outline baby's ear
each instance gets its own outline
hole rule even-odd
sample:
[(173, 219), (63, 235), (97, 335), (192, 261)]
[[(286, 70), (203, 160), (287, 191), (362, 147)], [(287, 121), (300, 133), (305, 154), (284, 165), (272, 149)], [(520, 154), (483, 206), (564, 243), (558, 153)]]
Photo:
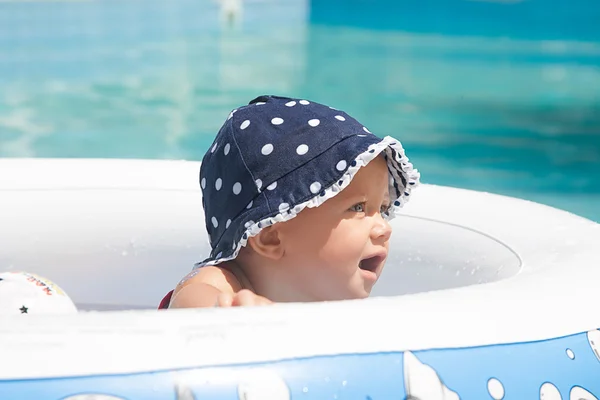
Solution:
[(284, 254), (284, 250), (278, 225), (273, 225), (263, 229), (255, 236), (249, 238), (248, 243), (249, 247), (251, 247), (253, 251), (262, 256), (274, 260), (279, 260)]

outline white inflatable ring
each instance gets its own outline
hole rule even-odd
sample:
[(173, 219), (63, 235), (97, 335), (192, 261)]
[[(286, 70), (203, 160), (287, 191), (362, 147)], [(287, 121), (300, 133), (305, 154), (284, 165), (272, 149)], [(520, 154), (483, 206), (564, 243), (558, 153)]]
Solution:
[(596, 309), (600, 276), (600, 225), (583, 218), (527, 201), (471, 191), (425, 185), (415, 191), (404, 216), (395, 219), (391, 256), (374, 296), (368, 300), (310, 304), (284, 304), (255, 308), (154, 311), (162, 296), (207, 252), (198, 178), (199, 163), (168, 161), (0, 159), (0, 269), (36, 272), (58, 283), (81, 309), (152, 308), (148, 310), (104, 312), (81, 312), (75, 315), (17, 315), (0, 319), (0, 339), (4, 346), (0, 363), (0, 397), (10, 399), (66, 399), (70, 400), (161, 399), (364, 399), (598, 399), (600, 394), (600, 316)]

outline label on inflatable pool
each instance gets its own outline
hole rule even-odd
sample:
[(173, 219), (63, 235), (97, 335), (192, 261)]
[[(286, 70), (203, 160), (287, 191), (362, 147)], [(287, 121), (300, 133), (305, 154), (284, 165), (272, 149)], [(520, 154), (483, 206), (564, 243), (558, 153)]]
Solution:
[(262, 400), (329, 399), (385, 400), (390, 399), (449, 400), (479, 400), (483, 399), (598, 400), (600, 396), (600, 330), (595, 330), (560, 338), (535, 342), (456, 349), (316, 357), (258, 364), (165, 371), (123, 375), (31, 380), (0, 380), (0, 398), (26, 400), (52, 399), (61, 400), (168, 400)]

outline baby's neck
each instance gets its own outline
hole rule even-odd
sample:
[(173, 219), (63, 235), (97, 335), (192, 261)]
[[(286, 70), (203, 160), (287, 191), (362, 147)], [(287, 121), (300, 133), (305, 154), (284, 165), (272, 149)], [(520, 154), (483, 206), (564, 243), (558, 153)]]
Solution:
[(245, 257), (240, 259), (235, 259), (234, 267), (237, 271), (231, 271), (238, 279), (244, 288), (246, 288), (261, 296), (265, 297), (274, 302), (309, 302), (315, 300), (307, 298), (295, 290), (293, 285), (289, 284), (284, 276), (279, 276), (282, 272), (282, 267), (272, 263), (270, 260), (264, 260), (253, 257)]
[(224, 269), (233, 274), (238, 281), (242, 289), (247, 289), (252, 291), (256, 293), (254, 288), (240, 264), (234, 260), (230, 260), (219, 265), (219, 267)]

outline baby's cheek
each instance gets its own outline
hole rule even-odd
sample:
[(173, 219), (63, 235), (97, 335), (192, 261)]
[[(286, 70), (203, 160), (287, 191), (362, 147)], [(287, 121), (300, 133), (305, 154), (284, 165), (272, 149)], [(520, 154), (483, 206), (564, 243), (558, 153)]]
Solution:
[(340, 241), (330, 241), (327, 245), (323, 247), (320, 253), (321, 258), (325, 260), (330, 264), (338, 264), (336, 263), (343, 260), (343, 259), (348, 257), (347, 247), (344, 242)]
[(357, 231), (353, 231), (351, 227), (347, 227), (344, 234), (332, 236), (328, 242), (325, 250), (329, 258), (340, 261), (347, 261), (349, 260), (356, 261), (360, 258), (365, 245), (365, 241), (361, 239), (360, 235), (357, 234)]

